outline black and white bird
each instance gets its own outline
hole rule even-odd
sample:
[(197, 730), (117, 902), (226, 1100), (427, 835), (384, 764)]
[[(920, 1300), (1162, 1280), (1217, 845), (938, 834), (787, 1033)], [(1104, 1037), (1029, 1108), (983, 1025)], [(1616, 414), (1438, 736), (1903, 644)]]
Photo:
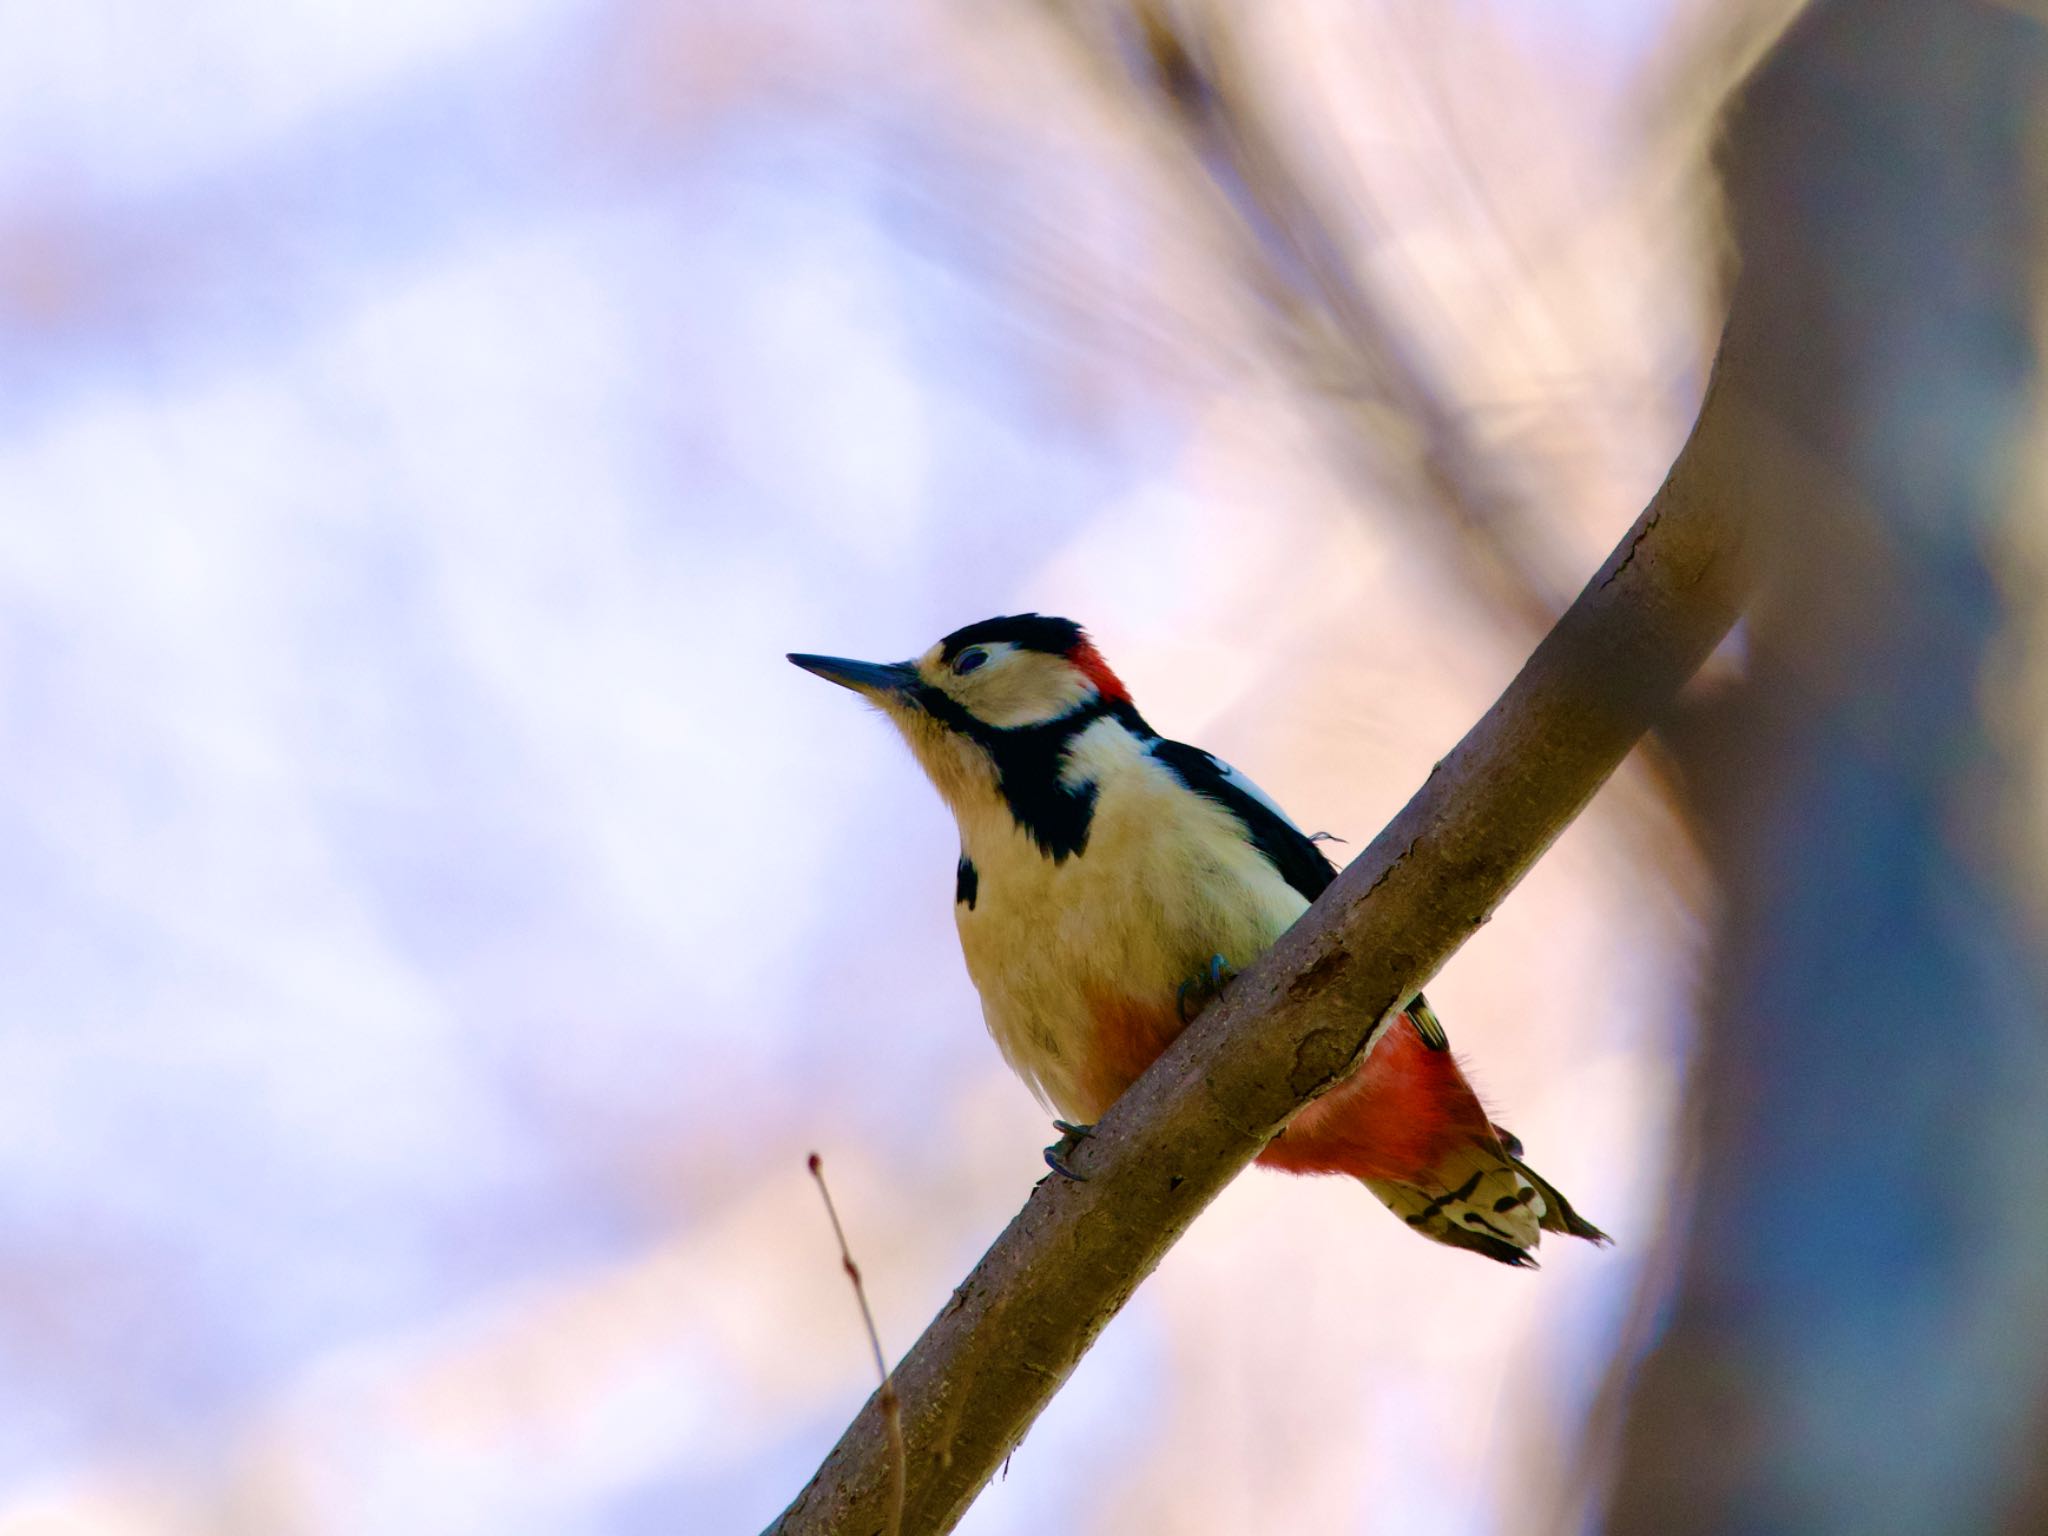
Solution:
[[(961, 839), (954, 908), (965, 959), (992, 1035), (1015, 1072), (1058, 1113), (1066, 1138), (1047, 1155), (1057, 1169), (1089, 1127), (1178, 1034), (1196, 1003), (1269, 948), (1336, 875), (1325, 855), (1253, 783), (1211, 754), (1155, 733), (1081, 627), (1066, 619), (1022, 613), (956, 629), (913, 661), (883, 664), (792, 653), (793, 664), (866, 696), (897, 726), (956, 819)], [(1423, 1236), (1522, 1266), (1546, 1229), (1605, 1242), (1556, 1190), (1526, 1166), (1515, 1138), (1493, 1125), (1451, 1054), (1440, 1021), (1418, 995), (1346, 1081), (1305, 1108), (1259, 1157), (1284, 1171), (1353, 1175)]]

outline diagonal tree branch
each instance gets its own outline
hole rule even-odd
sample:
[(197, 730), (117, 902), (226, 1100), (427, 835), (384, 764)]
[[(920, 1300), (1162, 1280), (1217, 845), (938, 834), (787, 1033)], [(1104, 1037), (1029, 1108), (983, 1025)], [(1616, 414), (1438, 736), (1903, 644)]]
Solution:
[[(1335, 1084), (1360, 1058), (1378, 1018), (1413, 994), (1480, 925), (1601, 785), (1732, 624), (1747, 586), (1737, 514), (1756, 515), (1781, 466), (1760, 456), (1761, 426), (1743, 405), (1734, 340), (1726, 342), (1692, 437), (1648, 508), (1502, 695), (1404, 808), (1278, 945), (1201, 1016), (1105, 1117), (1078, 1157), (1087, 1182), (1045, 1179), (895, 1371), (909, 1461), (905, 1536), (950, 1530), (1104, 1326), (1192, 1220), (1303, 1104)], [(870, 1536), (885, 1527), (891, 1463), (882, 1411), (872, 1398), (771, 1533)]]

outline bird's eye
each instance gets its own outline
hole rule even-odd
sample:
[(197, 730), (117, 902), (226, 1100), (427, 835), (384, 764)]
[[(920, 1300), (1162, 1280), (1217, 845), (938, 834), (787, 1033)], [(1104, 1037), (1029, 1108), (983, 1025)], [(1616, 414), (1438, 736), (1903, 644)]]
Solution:
[(979, 647), (971, 647), (960, 652), (953, 662), (953, 670), (958, 674), (963, 675), (973, 671), (984, 664), (988, 659), (987, 651)]

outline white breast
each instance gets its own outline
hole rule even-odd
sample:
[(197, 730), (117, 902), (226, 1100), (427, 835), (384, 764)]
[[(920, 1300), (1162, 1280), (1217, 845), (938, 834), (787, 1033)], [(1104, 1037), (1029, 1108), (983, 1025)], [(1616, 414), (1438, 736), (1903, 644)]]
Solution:
[(1103, 719), (1078, 736), (1066, 770), (1067, 783), (1095, 783), (1097, 796), (1085, 850), (1055, 864), (1019, 826), (998, 796), (956, 805), (965, 856), (977, 867), (976, 903), (955, 908), (968, 969), (980, 993), (988, 1026), (1008, 1061), (1043, 1099), (1070, 1117), (1091, 1118), (1101, 1108), (1083, 1086), (1102, 1000), (1121, 998), (1141, 1007), (1171, 1009), (1182, 984), (1201, 975), (1214, 954), (1240, 970), (1270, 946), (1308, 904), (1248, 842), (1238, 821), (1224, 808), (1193, 794), (1116, 721)]

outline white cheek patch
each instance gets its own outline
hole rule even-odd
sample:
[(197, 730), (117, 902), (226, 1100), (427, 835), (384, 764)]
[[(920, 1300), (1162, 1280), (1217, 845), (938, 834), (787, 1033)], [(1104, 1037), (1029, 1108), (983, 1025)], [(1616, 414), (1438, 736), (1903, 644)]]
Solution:
[(1093, 696), (1094, 685), (1060, 658), (1038, 653), (1023, 652), (996, 658), (954, 686), (953, 693), (973, 714), (993, 727), (1008, 728), (1038, 724), (1064, 716)]

